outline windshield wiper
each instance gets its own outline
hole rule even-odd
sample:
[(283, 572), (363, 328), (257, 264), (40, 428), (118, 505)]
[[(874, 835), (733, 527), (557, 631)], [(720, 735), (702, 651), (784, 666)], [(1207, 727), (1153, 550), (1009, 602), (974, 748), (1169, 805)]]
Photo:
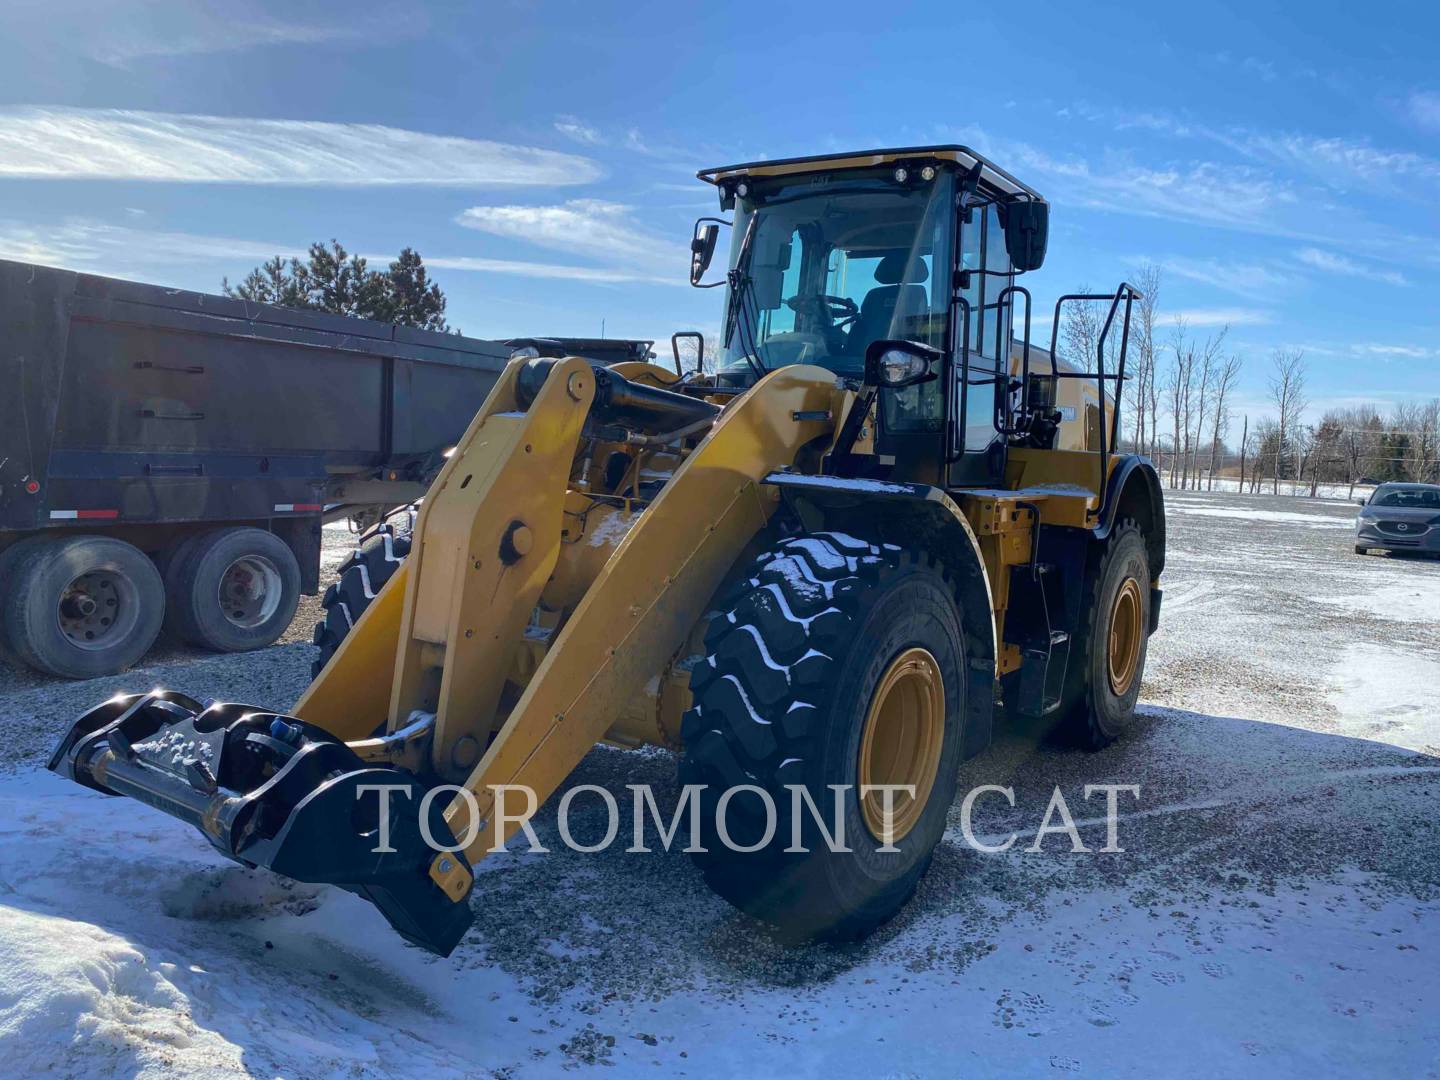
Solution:
[(753, 280), (749, 274), (748, 267), (758, 220), (758, 213), (750, 217), (733, 269), (729, 271), (729, 299), (723, 333), (723, 344), (728, 349), (738, 329), (740, 333), (740, 347), (746, 361), (757, 381), (763, 377), (767, 370), (759, 359), (755, 333), (754, 317), (747, 302), (753, 303)]

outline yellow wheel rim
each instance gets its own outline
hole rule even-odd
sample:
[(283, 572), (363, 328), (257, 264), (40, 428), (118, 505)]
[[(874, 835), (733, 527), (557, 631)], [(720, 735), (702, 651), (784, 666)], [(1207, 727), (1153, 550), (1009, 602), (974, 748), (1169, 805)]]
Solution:
[[(903, 651), (892, 662), (874, 691), (865, 723), (859, 753), (860, 806), (864, 823), (872, 835), (883, 843), (894, 843), (909, 833), (922, 815), (938, 772), (944, 738), (945, 697), (942, 677), (936, 659), (925, 649), (916, 647)], [(874, 785), (902, 785), (913, 788), (913, 795), (904, 791), (893, 792), (887, 821), (885, 791), (866, 791)]]
[(1138, 671), (1143, 631), (1142, 621), (1143, 609), (1139, 583), (1133, 578), (1126, 578), (1117, 593), (1110, 614), (1107, 656), (1108, 673), (1111, 690), (1118, 698), (1126, 695), (1132, 687)]

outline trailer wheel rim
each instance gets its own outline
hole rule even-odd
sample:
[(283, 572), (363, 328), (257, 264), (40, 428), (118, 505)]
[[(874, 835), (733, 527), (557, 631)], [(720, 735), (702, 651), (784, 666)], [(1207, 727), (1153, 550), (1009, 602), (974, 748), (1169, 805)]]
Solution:
[(275, 564), (266, 556), (251, 554), (234, 560), (221, 575), (217, 592), (219, 607), (225, 618), (236, 627), (248, 629), (262, 625), (272, 617), (280, 606), (283, 590), (281, 574)]
[(132, 631), (139, 617), (138, 589), (124, 574), (108, 569), (95, 569), (77, 576), (63, 589), (56, 606), (57, 625), (63, 636), (74, 646), (86, 651), (99, 651), (111, 648)]
[(1139, 583), (1131, 576), (1125, 579), (1117, 593), (1111, 611), (1108, 640), (1107, 661), (1109, 680), (1112, 692), (1122, 698), (1132, 687), (1139, 665), (1140, 648), (1142, 640), (1142, 605)]
[[(935, 657), (924, 648), (914, 647), (902, 651), (891, 663), (874, 691), (862, 734), (859, 756), (860, 810), (867, 829), (879, 842), (893, 844), (914, 829), (923, 813), (936, 778), (944, 741), (945, 694), (942, 675)], [(886, 815), (885, 791), (866, 789), (882, 785), (906, 785), (914, 792), (892, 792), (891, 814)]]

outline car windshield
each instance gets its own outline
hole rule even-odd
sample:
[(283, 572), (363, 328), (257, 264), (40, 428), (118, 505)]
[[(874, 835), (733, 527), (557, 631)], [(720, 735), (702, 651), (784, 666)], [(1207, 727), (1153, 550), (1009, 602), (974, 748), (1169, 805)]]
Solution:
[(1374, 505), (1385, 507), (1435, 510), (1440, 512), (1440, 487), (1410, 487), (1405, 488), (1382, 489), (1375, 494)]
[[(769, 369), (792, 364), (816, 364), (845, 374), (860, 374), (867, 345), (876, 339), (901, 338), (943, 347), (948, 299), (943, 269), (949, 266), (952, 174), (943, 170), (931, 181), (901, 185), (888, 173), (821, 175), (777, 183), (755, 192), (737, 206), (731, 269), (743, 260), (739, 289), (729, 295), (721, 371)], [(936, 283), (936, 267), (942, 268), (940, 284)]]

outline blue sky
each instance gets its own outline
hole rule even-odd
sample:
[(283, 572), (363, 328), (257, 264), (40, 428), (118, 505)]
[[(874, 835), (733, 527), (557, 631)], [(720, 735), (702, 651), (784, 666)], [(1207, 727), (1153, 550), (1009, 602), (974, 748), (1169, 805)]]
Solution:
[(1149, 258), (1166, 267), (1161, 307), (1206, 334), (1228, 322), (1230, 346), (1248, 359), (1239, 407), (1262, 413), (1268, 352), (1281, 344), (1306, 350), (1313, 406), (1440, 395), (1440, 4), (1035, 5), (996, 12), (956, 3), (707, 5), (638, 2), (316, 3), (257, 0), (9, 0), (0, 11), (0, 255), (212, 291), (268, 256), (336, 236), (352, 250), (386, 258), (408, 243), (420, 250), (449, 294), (451, 321), (476, 337), (557, 333), (666, 338), (673, 329), (718, 325), (719, 295), (687, 288), (685, 246), (693, 218), (716, 207), (695, 169), (744, 159), (957, 140), (989, 154), (1053, 201), (1050, 260), (1029, 282), (1040, 302), (1081, 283), (1112, 285)]

